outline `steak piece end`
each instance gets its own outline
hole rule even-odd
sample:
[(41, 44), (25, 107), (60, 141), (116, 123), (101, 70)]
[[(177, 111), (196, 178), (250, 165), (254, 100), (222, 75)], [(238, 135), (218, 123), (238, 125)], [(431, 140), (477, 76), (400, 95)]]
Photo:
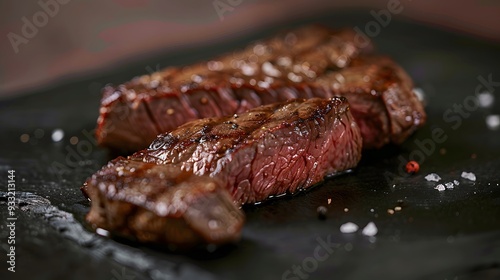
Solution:
[(173, 165), (159, 165), (133, 161), (120, 157), (111, 162), (88, 180), (82, 188), (85, 195), (89, 197), (92, 202), (92, 207), (86, 218), (93, 228), (103, 228), (116, 235), (138, 240), (147, 243), (160, 243), (174, 245), (181, 247), (188, 247), (202, 243), (220, 244), (238, 241), (244, 220), (244, 213), (233, 203), (229, 192), (216, 180), (206, 176), (195, 176)]

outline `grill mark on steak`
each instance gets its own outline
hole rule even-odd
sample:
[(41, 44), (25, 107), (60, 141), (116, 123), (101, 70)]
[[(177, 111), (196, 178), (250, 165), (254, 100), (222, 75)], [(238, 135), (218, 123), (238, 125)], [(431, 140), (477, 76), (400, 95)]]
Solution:
[[(323, 75), (328, 68), (338, 70), (348, 66), (351, 60), (371, 47), (361, 49), (356, 47), (354, 41), (355, 33), (351, 30), (332, 31), (318, 26), (308, 26), (262, 42), (258, 42), (241, 51), (221, 57), (217, 60), (181, 68), (169, 68), (148, 76), (142, 76), (116, 88), (108, 87), (104, 89), (103, 107), (109, 113), (98, 120), (97, 139), (101, 145), (129, 151), (144, 148), (154, 139), (153, 133), (146, 133), (148, 140), (143, 142), (132, 139), (128, 141), (114, 138), (119, 129), (138, 134), (139, 130), (118, 124), (114, 125), (115, 129), (108, 129), (116, 120), (112, 115), (115, 106), (127, 106), (136, 99), (146, 99), (152, 106), (154, 115), (162, 130), (169, 131), (186, 122), (196, 118), (220, 116), (228, 114), (239, 113), (258, 106), (287, 100), (291, 98), (332, 97), (331, 90), (316, 87), (312, 82), (319, 76)], [(136, 93), (132, 99), (108, 99), (111, 91), (119, 95), (128, 96), (130, 91)], [(178, 102), (177, 97), (185, 100), (185, 108), (176, 108), (167, 104)], [(135, 119), (138, 113), (132, 109), (126, 118)], [(176, 122), (168, 122), (172, 117)], [(203, 105), (200, 100), (206, 100)], [(118, 105), (121, 101), (125, 104)]]
[[(86, 218), (93, 226), (111, 230), (115, 234), (145, 242), (170, 243), (180, 246), (188, 246), (202, 241), (206, 242), (223, 243), (237, 240), (244, 220), (243, 214), (233, 202), (227, 191), (217, 186), (220, 184), (214, 178), (193, 176), (174, 165), (159, 165), (133, 161), (120, 157), (111, 162), (88, 180), (84, 186), (85, 192), (90, 198), (92, 202), (92, 208)], [(210, 229), (205, 228), (210, 225)]]
[[(339, 88), (334, 92), (348, 98), (355, 118), (361, 128), (364, 141), (366, 148), (378, 148), (390, 141), (400, 144), (419, 127), (425, 123), (426, 115), (421, 103), (413, 92), (413, 84), (410, 78), (404, 70), (387, 57), (381, 56), (365, 56), (361, 58), (352, 59), (352, 66), (343, 70), (343, 77), (351, 80), (340, 84)], [(331, 77), (337, 73), (331, 73), (315, 81), (321, 84), (331, 83)], [(373, 110), (367, 112), (362, 108), (368, 104)], [(370, 87), (364, 82), (365, 77), (369, 79)]]
[[(101, 227), (114, 233), (145, 242), (169, 243), (186, 246), (201, 242), (222, 243), (238, 240), (244, 216), (238, 207), (246, 203), (255, 203), (270, 197), (306, 189), (319, 182), (326, 176), (354, 168), (360, 159), (362, 142), (360, 132), (350, 113), (346, 98), (336, 97), (329, 99), (316, 98), (295, 100), (258, 107), (241, 114), (223, 117), (199, 119), (183, 125), (172, 131), (158, 136), (148, 149), (138, 152), (127, 158), (118, 157), (87, 180), (81, 190), (92, 200), (92, 207), (86, 219), (95, 227)], [(132, 212), (135, 206), (138, 212)]]

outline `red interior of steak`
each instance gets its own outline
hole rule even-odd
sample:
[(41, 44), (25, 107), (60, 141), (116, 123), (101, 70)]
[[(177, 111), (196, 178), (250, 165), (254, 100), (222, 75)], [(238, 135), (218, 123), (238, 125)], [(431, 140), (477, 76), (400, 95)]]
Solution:
[(361, 140), (358, 128), (350, 114), (346, 100), (342, 98), (322, 99), (315, 98), (306, 100), (295, 100), (258, 107), (244, 113), (226, 117), (201, 119), (186, 124), (169, 133), (159, 136), (148, 149), (134, 154), (130, 159), (161, 164), (181, 164), (183, 169), (198, 175), (209, 175), (225, 183), (238, 203), (250, 203), (264, 200), (271, 195), (277, 195), (287, 192), (294, 193), (298, 188), (307, 187), (322, 180), (324, 176), (354, 167), (360, 158)]
[(346, 98), (319, 99), (295, 100), (258, 107), (247, 112), (231, 116), (195, 120), (157, 138), (148, 149), (136, 153), (128, 158), (117, 158), (90, 178), (82, 189), (92, 200), (92, 207), (87, 219), (92, 224), (125, 236), (133, 236), (141, 241), (166, 242), (183, 245), (199, 242), (221, 243), (238, 239), (242, 221), (238, 208), (241, 204), (261, 201), (271, 196), (296, 192), (301, 189), (306, 189), (319, 182), (326, 176), (355, 167), (361, 156), (362, 139), (359, 130), (350, 113)]

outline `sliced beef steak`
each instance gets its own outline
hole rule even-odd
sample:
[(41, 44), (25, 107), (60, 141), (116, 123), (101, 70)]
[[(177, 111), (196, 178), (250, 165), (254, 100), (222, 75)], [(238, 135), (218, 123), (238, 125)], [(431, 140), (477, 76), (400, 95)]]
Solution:
[(418, 128), (425, 123), (426, 115), (422, 104), (414, 93), (411, 79), (402, 68), (395, 64), (390, 58), (382, 56), (364, 56), (353, 59), (350, 66), (342, 70), (328, 73), (320, 77), (313, 82), (314, 87), (322, 86), (327, 93), (327, 98), (331, 95), (339, 95), (347, 98), (350, 104), (351, 111), (361, 130), (364, 148), (379, 148), (390, 142), (400, 144)]
[[(307, 26), (264, 41), (255, 43), (241, 51), (223, 56), (211, 61), (182, 68), (168, 68), (162, 71), (136, 78), (129, 82), (115, 87), (111, 86), (104, 87), (96, 138), (100, 144), (108, 147), (126, 151), (136, 151), (146, 147), (159, 134), (172, 130), (189, 121), (200, 118), (220, 116), (242, 112), (255, 107), (296, 98), (327, 97), (333, 96), (333, 91), (328, 88), (319, 88), (312, 82), (328, 73), (348, 67), (352, 59), (371, 47), (358, 48), (355, 43), (355, 33), (351, 30), (334, 31), (319, 26)], [(370, 83), (365, 83), (362, 87), (369, 87)]]
[(362, 141), (359, 129), (351, 116), (346, 98), (337, 97), (329, 99), (316, 98), (288, 101), (255, 108), (247, 112), (226, 117), (200, 119), (187, 123), (168, 133), (161, 135), (145, 150), (138, 152), (127, 158), (117, 158), (89, 179), (82, 189), (92, 201), (92, 208), (87, 218), (90, 223), (116, 233), (128, 236), (132, 235), (142, 241), (154, 241), (184, 244), (200, 241), (219, 243), (237, 239), (242, 221), (241, 213), (236, 210), (243, 204), (261, 201), (271, 196), (295, 192), (308, 188), (321, 181), (326, 176), (355, 167), (361, 156)]
[(115, 234), (144, 242), (173, 244), (182, 247), (188, 247), (198, 243), (212, 243), (219, 244), (238, 240), (244, 220), (244, 215), (226, 190), (220, 186), (224, 185), (209, 176), (194, 176), (189, 172), (182, 171), (179, 166), (153, 164), (130, 160), (121, 157), (112, 161), (89, 179), (84, 186), (85, 193), (92, 202), (91, 210), (87, 216), (87, 220), (95, 227), (106, 229)]

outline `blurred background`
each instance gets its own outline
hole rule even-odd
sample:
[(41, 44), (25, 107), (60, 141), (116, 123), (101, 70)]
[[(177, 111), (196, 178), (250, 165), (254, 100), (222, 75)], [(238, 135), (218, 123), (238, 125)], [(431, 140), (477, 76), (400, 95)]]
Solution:
[[(384, 11), (395, 8), (398, 17), (449, 31), (462, 33), (485, 40), (500, 42), (500, 0), (459, 0), (455, 1), (411, 0), (364, 0), (360, 1), (338, 0), (277, 0), (273, 1), (257, 0), (173, 0), (169, 1), (151, 0), (37, 0), (23, 1), (7, 0), (0, 2), (0, 30), (3, 37), (0, 47), (0, 99), (26, 94), (56, 83), (69, 83), (76, 79), (104, 73), (133, 61), (138, 61), (162, 53), (202, 44), (206, 45), (240, 36), (278, 24), (309, 17), (319, 13), (327, 15), (329, 11), (354, 10), (366, 10), (374, 19)], [(153, 65), (153, 69), (143, 69), (144, 73), (155, 70)], [(367, 23), (363, 22), (361, 28)]]

